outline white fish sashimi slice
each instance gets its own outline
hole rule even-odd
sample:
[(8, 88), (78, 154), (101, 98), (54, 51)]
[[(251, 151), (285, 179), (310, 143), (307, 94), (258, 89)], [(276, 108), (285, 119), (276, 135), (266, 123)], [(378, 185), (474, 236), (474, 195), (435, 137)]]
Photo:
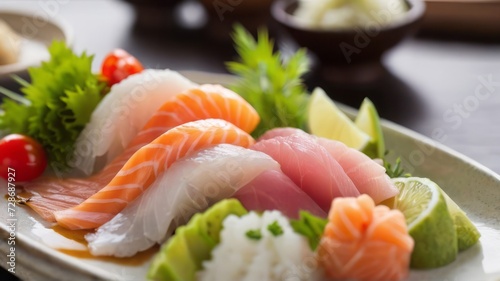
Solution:
[(266, 154), (236, 146), (226, 144), (222, 144), (198, 152), (190, 157), (183, 158), (177, 161), (136, 200), (111, 220), (97, 229), (96, 233), (86, 235), (90, 252), (95, 256), (104, 255), (122, 257), (131, 256), (152, 246), (156, 243), (162, 243), (176, 227), (187, 222), (194, 213), (203, 211), (214, 203), (231, 196), (240, 188), (244, 186), (264, 171), (269, 170), (279, 170), (279, 164)]
[(130, 76), (112, 87), (110, 92), (106, 95), (93, 112), (89, 122), (79, 136), (75, 144), (75, 150), (70, 165), (74, 171), (80, 171), (87, 175), (92, 174), (97, 167), (102, 167), (118, 156), (152, 116), (164, 103), (183, 91), (196, 86), (193, 82), (176, 72), (169, 70), (153, 70), (149, 69)]

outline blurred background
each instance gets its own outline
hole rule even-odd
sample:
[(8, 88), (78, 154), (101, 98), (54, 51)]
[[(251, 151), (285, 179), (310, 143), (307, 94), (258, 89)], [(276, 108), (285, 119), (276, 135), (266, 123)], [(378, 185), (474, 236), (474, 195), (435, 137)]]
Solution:
[[(470, 157), (499, 173), (500, 139), (500, 71), (500, 0), (418, 0), (406, 1), (408, 11), (399, 19), (372, 30), (365, 30), (363, 26), (357, 29), (309, 28), (298, 26), (292, 15), (297, 4), (289, 1), (254, 0), (24, 0), (0, 0), (0, 19), (8, 20), (8, 14), (22, 12), (19, 23), (28, 33), (50, 32), (44, 40), (49, 40), (57, 31), (46, 29), (51, 21), (62, 30), (63, 34), (76, 50), (95, 55), (95, 71), (106, 55), (115, 48), (122, 48), (135, 56), (148, 68), (169, 68), (177, 70), (192, 70), (216, 73), (227, 73), (225, 63), (236, 58), (230, 35), (234, 23), (239, 22), (255, 34), (259, 27), (266, 27), (276, 43), (276, 47), (286, 54), (303, 47), (311, 48), (309, 54), (313, 62), (312, 68), (305, 78), (308, 87), (322, 86), (335, 100), (357, 108), (365, 96), (371, 97), (382, 117), (417, 131)], [(17, 86), (7, 75), (0, 77), (0, 86), (16, 90)], [(1, 280), (12, 278), (2, 274)], [(364, 0), (371, 3), (379, 0)], [(347, 60), (346, 49), (351, 60)]]

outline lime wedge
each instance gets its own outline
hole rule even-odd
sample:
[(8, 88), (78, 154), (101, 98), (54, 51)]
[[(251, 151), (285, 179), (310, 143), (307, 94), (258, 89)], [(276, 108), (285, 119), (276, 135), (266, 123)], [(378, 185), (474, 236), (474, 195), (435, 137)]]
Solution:
[(359, 150), (363, 150), (369, 144), (371, 140), (370, 136), (357, 127), (352, 120), (347, 117), (326, 94), (321, 88), (316, 88), (312, 93), (308, 107), (308, 125), (310, 133), (317, 136), (340, 141), (348, 146)]
[(443, 191), (442, 192), (443, 196), (445, 197), (449, 212), (454, 221), (458, 242), (458, 250), (461, 251), (465, 250), (477, 243), (481, 235), (475, 226), (470, 220), (467, 216), (465, 212)]
[(410, 266), (413, 268), (433, 268), (445, 265), (455, 260), (458, 252), (457, 243), (457, 237), (453, 221), (448, 209), (445, 198), (437, 184), (426, 178), (408, 177), (410, 178), (394, 178), (393, 182), (400, 192), (394, 199), (386, 202), (391, 207), (402, 211), (406, 219), (408, 225), (409, 233), (415, 241), (415, 246), (412, 254)]
[(380, 123), (380, 119), (377, 111), (373, 103), (366, 97), (360, 107), (358, 114), (354, 122), (357, 127), (370, 136), (372, 140), (371, 143), (367, 146), (363, 152), (372, 158), (383, 158), (385, 154), (385, 146), (384, 139)]

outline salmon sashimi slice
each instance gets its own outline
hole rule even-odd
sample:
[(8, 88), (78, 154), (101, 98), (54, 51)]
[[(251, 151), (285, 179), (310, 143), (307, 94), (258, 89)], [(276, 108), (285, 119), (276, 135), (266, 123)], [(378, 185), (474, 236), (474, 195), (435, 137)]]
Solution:
[(399, 210), (392, 210), (382, 205), (376, 206), (373, 200), (368, 195), (364, 194), (356, 198), (335, 198), (328, 216), (329, 222), (326, 226), (317, 251), (319, 264), (324, 270), (328, 278), (335, 280), (383, 281), (402, 280), (408, 276), (410, 258), (414, 242), (408, 231), (404, 216)]
[(237, 191), (232, 197), (238, 199), (247, 210), (262, 212), (268, 210), (278, 210), (288, 217), (294, 219), (298, 219), (300, 211), (307, 211), (316, 216), (326, 218), (327, 213), (320, 208), (318, 204), (301, 189), (287, 176), (279, 169), (273, 170), (269, 169), (256, 177), (249, 183)]
[(187, 91), (176, 96), (172, 102), (165, 103), (154, 115), (147, 123), (135, 138), (128, 146), (130, 148), (141, 146), (152, 141), (151, 135), (154, 135), (153, 139), (171, 128), (187, 122), (210, 118), (218, 119), (222, 119), (232, 123), (247, 133), (251, 133), (256, 127), (260, 121), (260, 117), (254, 108), (240, 96), (234, 92), (220, 85), (205, 84)]
[(285, 137), (280, 136), (273, 138), (257, 142), (251, 149), (257, 150), (265, 153), (269, 155), (280, 164), (283, 172), (286, 175), (321, 207), (325, 212), (329, 211), (333, 199), (337, 197), (354, 196), (358, 196), (359, 192), (353, 183), (336, 160), (330, 155), (326, 149), (308, 136), (296, 134)]
[(166, 132), (149, 144), (138, 150), (111, 181), (108, 185), (77, 206), (54, 213), (57, 223), (62, 226), (69, 229), (90, 229), (98, 227), (110, 220), (150, 186), (173, 162), (198, 150), (218, 144), (225, 143), (248, 147), (254, 143), (253, 137), (227, 121), (216, 119), (207, 119), (187, 123), (174, 128)]
[(163, 105), (151, 118), (123, 152), (102, 170), (93, 176), (85, 178), (74, 178), (44, 177), (24, 185), (24, 190), (28, 192), (27, 204), (47, 221), (55, 221), (53, 212), (70, 208), (76, 206), (108, 184), (131, 156), (140, 148), (152, 141), (163, 133), (176, 126), (192, 121), (210, 118), (222, 119), (232, 123), (248, 133), (252, 132), (260, 121), (259, 116), (253, 107), (240, 96), (232, 91), (219, 85), (211, 85), (207, 84), (185, 91)]
[(284, 137), (297, 134), (305, 137), (309, 137), (325, 148), (328, 152), (340, 165), (352, 181), (361, 194), (368, 194), (377, 204), (398, 194), (398, 190), (385, 172), (385, 168), (373, 160), (363, 153), (347, 146), (342, 142), (314, 136), (307, 133), (299, 129), (293, 128), (277, 128), (268, 131), (258, 139), (260, 140), (270, 139), (276, 137)]
[(95, 167), (102, 167), (120, 154), (156, 111), (166, 102), (172, 99), (178, 94), (198, 85), (175, 71), (156, 69), (148, 69), (132, 75), (112, 86), (109, 93), (104, 96), (92, 113), (90, 120), (80, 134), (74, 145), (73, 157), (68, 161), (73, 173), (78, 172), (88, 176), (96, 172)]

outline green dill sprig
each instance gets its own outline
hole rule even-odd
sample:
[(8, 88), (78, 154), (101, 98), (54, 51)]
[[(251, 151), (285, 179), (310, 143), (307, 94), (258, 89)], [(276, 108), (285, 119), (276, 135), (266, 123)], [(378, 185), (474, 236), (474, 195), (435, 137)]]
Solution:
[(395, 162), (394, 165), (389, 162), (385, 159), (383, 159), (383, 163), (385, 170), (386, 168), (386, 173), (390, 178), (405, 177), (411, 177), (411, 173), (405, 173), (404, 169), (402, 168), (401, 161), (400, 157), (398, 157)]

